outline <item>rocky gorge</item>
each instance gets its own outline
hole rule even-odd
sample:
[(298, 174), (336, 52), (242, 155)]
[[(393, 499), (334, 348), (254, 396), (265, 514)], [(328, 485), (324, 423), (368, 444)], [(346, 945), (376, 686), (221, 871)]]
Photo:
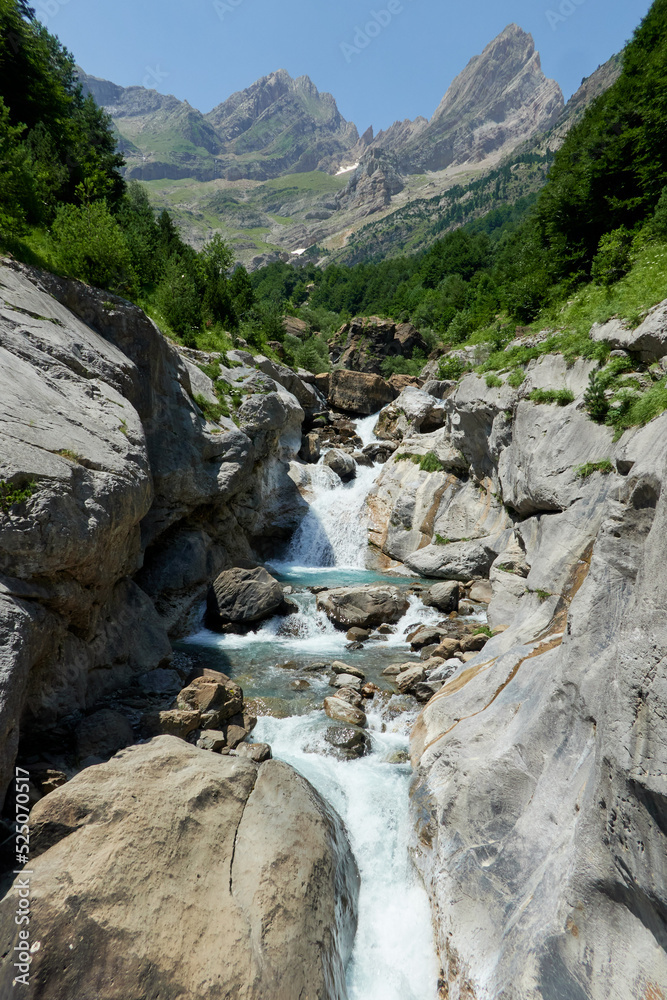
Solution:
[[(0, 762), (10, 818), (16, 765), (31, 772), (32, 970), (28, 996), (321, 998), (494, 1000), (616, 997), (659, 1000), (667, 985), (664, 568), (664, 415), (622, 434), (591, 420), (581, 404), (596, 362), (551, 352), (527, 363), (522, 380), (473, 374), (442, 380), (431, 361), (418, 378), (384, 380), (363, 352), (370, 324), (352, 320), (338, 341), (332, 374), (316, 377), (241, 350), (215, 356), (175, 347), (136, 306), (102, 292), (4, 260), (0, 272), (1, 489), (0, 504)], [(667, 352), (665, 312), (658, 307), (634, 330), (611, 327), (591, 331), (638, 366), (663, 365)], [(9, 876), (0, 908), (3, 962), (0, 993), (12, 995), (17, 884)], [(417, 333), (406, 324), (373, 335), (390, 355)], [(563, 393), (550, 401), (535, 402), (535, 389)]]

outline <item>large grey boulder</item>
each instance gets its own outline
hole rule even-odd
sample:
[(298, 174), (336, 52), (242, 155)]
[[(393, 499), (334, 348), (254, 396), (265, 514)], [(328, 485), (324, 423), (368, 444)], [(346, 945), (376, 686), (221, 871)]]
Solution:
[[(342, 822), (307, 781), (286, 764), (271, 759), (259, 765), (241, 756), (217, 756), (168, 735), (121, 753), (107, 763), (86, 770), (39, 802), (31, 814), (33, 893), (31, 901), (33, 940), (42, 946), (33, 950), (29, 986), (19, 986), (27, 1000), (96, 996), (100, 1000), (176, 997), (186, 1000), (218, 1000), (221, 996), (256, 1000), (299, 1000), (306, 996), (335, 1000), (346, 999), (344, 970), (351, 951), (356, 925), (358, 874)], [(20, 938), (15, 919), (17, 887), (0, 904), (0, 933), (4, 955), (12, 953)], [(0, 971), (0, 995), (10, 997), (16, 969), (7, 960)]]
[(262, 355), (258, 355), (253, 358), (256, 367), (294, 396), (307, 415), (311, 415), (326, 409), (326, 400), (314, 385), (305, 382), (291, 369), (270, 360)]
[(271, 616), (285, 611), (285, 599), (281, 585), (262, 566), (251, 570), (236, 568), (225, 571), (217, 577), (210, 589), (207, 598), (207, 623), (210, 627), (219, 628), (227, 625), (246, 626), (258, 623)]
[(338, 627), (347, 631), (350, 627), (374, 628), (381, 624), (398, 622), (410, 605), (407, 596), (396, 587), (379, 585), (367, 585), (360, 587), (337, 588), (317, 594), (317, 608), (325, 612), (331, 621)]
[(476, 579), (487, 577), (491, 566), (498, 552), (491, 539), (481, 539), (473, 542), (456, 542), (444, 545), (432, 544), (411, 554), (406, 560), (406, 564), (412, 569), (424, 576), (465, 582)]
[(330, 449), (324, 456), (323, 463), (335, 472), (344, 483), (356, 477), (357, 466), (353, 457), (340, 449)]
[(422, 600), (425, 605), (433, 607), (444, 613), (448, 613), (458, 610), (459, 600), (459, 587), (457, 581), (449, 581), (432, 585), (427, 592), (423, 595)]
[(614, 349), (622, 349), (637, 355), (640, 361), (650, 363), (667, 355), (667, 299), (652, 308), (640, 326), (632, 331), (625, 322), (615, 318), (604, 324), (594, 324), (590, 334), (593, 341), (607, 341)]

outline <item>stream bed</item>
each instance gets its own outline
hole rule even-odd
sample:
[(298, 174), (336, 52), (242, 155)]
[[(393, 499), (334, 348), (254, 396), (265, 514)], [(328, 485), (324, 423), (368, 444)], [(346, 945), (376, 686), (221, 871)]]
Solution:
[[(323, 464), (311, 467), (310, 509), (282, 559), (267, 564), (268, 570), (294, 589), (289, 598), (299, 604), (298, 614), (270, 619), (248, 635), (221, 635), (201, 628), (178, 646), (201, 665), (224, 671), (239, 683), (259, 718), (252, 740), (271, 744), (273, 756), (290, 764), (310, 781), (344, 820), (361, 876), (358, 931), (347, 975), (349, 1000), (437, 1000), (438, 968), (428, 898), (407, 851), (410, 835), (409, 799), (410, 767), (407, 757), (409, 734), (418, 712), (414, 699), (397, 695), (382, 671), (388, 664), (417, 658), (404, 638), (413, 626), (440, 618), (437, 612), (424, 606), (416, 593), (410, 595), (410, 608), (393, 633), (365, 643), (362, 649), (348, 650), (348, 639), (317, 608), (310, 586), (329, 587), (382, 582), (409, 588), (417, 580), (369, 572), (362, 567), (368, 541), (363, 505), (381, 466), (359, 467), (357, 478), (346, 485)], [(365, 704), (371, 746), (369, 754), (356, 760), (337, 760), (324, 736), (333, 723), (322, 710), (323, 697), (331, 693), (328, 670), (320, 666), (337, 659), (358, 667), (383, 691)], [(358, 422), (357, 429), (365, 444), (371, 442), (375, 416)]]

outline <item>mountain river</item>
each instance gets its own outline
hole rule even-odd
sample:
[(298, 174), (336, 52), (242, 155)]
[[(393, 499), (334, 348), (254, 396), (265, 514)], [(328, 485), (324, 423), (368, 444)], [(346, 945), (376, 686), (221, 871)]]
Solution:
[[(363, 649), (347, 650), (348, 641), (316, 607), (316, 597), (308, 588), (384, 581), (408, 588), (414, 579), (368, 572), (363, 565), (368, 543), (364, 501), (382, 467), (359, 467), (356, 479), (346, 485), (322, 462), (311, 469), (310, 509), (282, 557), (267, 566), (293, 592), (290, 596), (299, 606), (300, 614), (270, 619), (252, 634), (222, 636), (202, 628), (179, 645), (183, 651), (195, 655), (201, 664), (225, 671), (242, 685), (247, 699), (255, 699), (260, 717), (252, 739), (270, 744), (275, 757), (287, 762), (307, 778), (344, 819), (361, 876), (358, 932), (347, 974), (348, 1000), (437, 1000), (438, 969), (428, 899), (408, 853), (410, 830), (408, 793), (411, 771), (407, 756), (409, 733), (417, 714), (414, 699), (389, 693), (394, 689), (381, 672), (390, 663), (415, 658), (404, 638), (410, 626), (435, 620), (439, 615), (413, 594), (410, 607), (393, 634), (365, 643)], [(366, 703), (372, 753), (357, 760), (343, 761), (334, 758), (324, 735), (332, 723), (321, 708), (324, 697), (331, 692), (326, 671), (311, 670), (314, 664), (340, 659), (362, 669), (368, 679), (388, 693)], [(372, 442), (376, 415), (357, 422), (357, 432), (365, 444)]]

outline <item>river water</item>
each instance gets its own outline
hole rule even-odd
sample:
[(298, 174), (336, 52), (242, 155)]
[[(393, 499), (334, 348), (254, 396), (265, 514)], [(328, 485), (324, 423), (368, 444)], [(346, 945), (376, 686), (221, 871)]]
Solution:
[[(416, 658), (404, 639), (409, 627), (438, 617), (412, 593), (409, 610), (392, 635), (365, 644), (362, 650), (347, 651), (347, 640), (317, 608), (310, 586), (332, 586), (384, 581), (409, 588), (411, 581), (370, 572), (363, 567), (367, 544), (367, 525), (364, 514), (365, 499), (382, 467), (359, 467), (356, 479), (346, 485), (322, 463), (309, 467), (309, 511), (282, 558), (267, 566), (282, 582), (295, 588), (291, 597), (299, 606), (299, 615), (270, 619), (255, 634), (223, 636), (201, 629), (182, 644), (183, 650), (196, 654), (199, 663), (225, 671), (241, 684), (247, 699), (254, 699), (260, 716), (252, 739), (271, 744), (274, 757), (284, 760), (305, 776), (337, 811), (345, 822), (361, 876), (358, 932), (347, 974), (348, 1000), (436, 1000), (438, 971), (428, 899), (407, 852), (410, 832), (408, 791), (411, 771), (407, 758), (409, 733), (417, 713), (414, 700), (389, 693), (394, 689), (381, 672), (387, 664)], [(324, 735), (332, 723), (321, 708), (324, 697), (332, 692), (328, 682), (329, 671), (312, 670), (318, 662), (341, 659), (358, 667), (386, 693), (366, 703), (372, 752), (359, 760), (341, 761), (332, 756)], [(357, 422), (357, 432), (365, 444), (372, 442), (376, 415)]]

